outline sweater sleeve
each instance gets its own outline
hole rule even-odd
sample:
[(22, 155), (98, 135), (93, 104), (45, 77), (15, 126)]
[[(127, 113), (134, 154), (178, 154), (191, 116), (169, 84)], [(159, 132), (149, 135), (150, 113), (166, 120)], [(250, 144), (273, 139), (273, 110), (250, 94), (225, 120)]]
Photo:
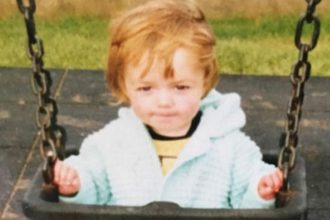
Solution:
[(259, 196), (258, 191), (258, 184), (262, 176), (271, 173), (275, 168), (274, 166), (266, 163), (262, 161), (262, 155), (259, 148), (250, 138), (246, 136), (241, 132), (240, 135), (236, 136), (238, 141), (234, 148), (234, 155), (232, 178), (232, 184), (230, 196), (230, 201), (233, 208), (269, 208), (274, 207), (274, 199), (270, 200), (265, 200)]
[(98, 141), (100, 141), (95, 134), (86, 138), (83, 142), (80, 151), (79, 155), (67, 158), (64, 162), (77, 170), (80, 180), (81, 186), (79, 192), (74, 196), (70, 197), (60, 196), (60, 201), (72, 203), (89, 204), (105, 204), (109, 201), (111, 197), (111, 193), (110, 186), (101, 154), (98, 150)]

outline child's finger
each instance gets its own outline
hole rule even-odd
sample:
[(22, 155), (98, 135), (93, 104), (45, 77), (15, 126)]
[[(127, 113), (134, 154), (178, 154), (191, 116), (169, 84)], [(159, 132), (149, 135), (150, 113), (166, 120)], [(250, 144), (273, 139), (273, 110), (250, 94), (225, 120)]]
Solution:
[(275, 195), (273, 189), (272, 184), (273, 186), (272, 180), (270, 176), (266, 176), (262, 178), (259, 190), (259, 194), (260, 194), (262, 198), (267, 199), (267, 200), (270, 199), (274, 198)]
[(76, 192), (78, 188), (73, 185), (74, 179), (75, 174), (74, 173), (71, 168), (65, 167), (65, 172), (62, 174), (65, 174), (65, 176), (62, 176), (61, 182), (59, 186), (59, 190), (60, 194), (65, 195), (70, 195)]
[(277, 168), (276, 172), (279, 178), (281, 183), (283, 183), (284, 176), (282, 170), (278, 168)]
[(278, 192), (280, 189), (281, 185), (281, 181), (277, 173), (278, 172), (273, 173), (271, 176), (271, 180), (273, 184), (272, 185), (272, 189), (274, 192)]
[(280, 190), (279, 189), (282, 187), (283, 181), (283, 174), (281, 170), (277, 168), (273, 174), (272, 172), (271, 178), (272, 176), (272, 180), (274, 184), (274, 189), (276, 192)]
[(272, 177), (270, 176), (265, 176), (264, 178), (263, 176), (262, 183), (262, 187), (265, 188), (270, 188), (270, 190), (273, 186), (273, 184)]
[(80, 189), (80, 181), (78, 175), (77, 177), (73, 179), (72, 184), (72, 186), (75, 192), (79, 191)]
[(267, 197), (273, 194), (273, 192), (272, 188), (267, 186), (268, 187), (262, 187), (260, 190), (262, 194), (263, 195)]
[(67, 181), (67, 177), (70, 171), (70, 170), (69, 166), (64, 163), (62, 163), (59, 175), (59, 184), (61, 185), (65, 185)]
[(62, 163), (60, 160), (56, 160), (54, 167), (54, 182), (55, 184), (59, 184), (60, 175)]
[(66, 185), (70, 185), (72, 184), (74, 179), (77, 177), (76, 172), (75, 170), (71, 169), (69, 169), (67, 173), (67, 175), (65, 179), (66, 182), (65, 183)]

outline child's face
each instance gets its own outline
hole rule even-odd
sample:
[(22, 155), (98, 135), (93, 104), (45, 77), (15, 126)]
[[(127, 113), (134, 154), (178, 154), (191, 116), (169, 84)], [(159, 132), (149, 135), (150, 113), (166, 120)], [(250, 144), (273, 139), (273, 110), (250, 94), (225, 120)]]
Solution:
[(174, 76), (166, 79), (164, 75), (165, 67), (164, 62), (156, 58), (151, 67), (145, 76), (141, 77), (143, 70), (146, 65), (146, 59), (142, 58), (141, 62), (136, 66), (128, 66), (125, 78), (126, 95), (128, 96), (129, 102), (132, 108), (139, 118), (146, 124), (153, 128), (153, 130), (162, 135), (169, 136), (184, 136), (190, 127), (193, 118), (199, 110), (200, 101), (205, 92), (204, 85), (204, 69), (197, 64), (196, 58), (192, 56), (186, 49), (177, 49), (174, 54), (172, 64), (174, 72)]

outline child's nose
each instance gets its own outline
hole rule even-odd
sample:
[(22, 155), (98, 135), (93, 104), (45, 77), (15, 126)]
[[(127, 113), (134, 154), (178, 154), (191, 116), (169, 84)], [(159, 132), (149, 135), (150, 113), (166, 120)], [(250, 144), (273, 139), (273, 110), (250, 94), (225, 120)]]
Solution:
[(160, 89), (159, 94), (157, 98), (158, 105), (161, 107), (169, 107), (173, 105), (174, 101), (173, 97), (170, 91), (165, 90), (161, 90)]

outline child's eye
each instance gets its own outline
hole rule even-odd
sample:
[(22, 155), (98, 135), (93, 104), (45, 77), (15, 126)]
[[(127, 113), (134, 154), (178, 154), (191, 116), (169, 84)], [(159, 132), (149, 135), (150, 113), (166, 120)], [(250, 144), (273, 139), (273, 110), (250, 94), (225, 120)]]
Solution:
[(174, 87), (178, 90), (186, 90), (190, 88), (189, 86), (185, 85), (177, 85)]
[(151, 90), (151, 87), (149, 86), (141, 86), (143, 87), (138, 87), (137, 90), (139, 91), (146, 92)]

